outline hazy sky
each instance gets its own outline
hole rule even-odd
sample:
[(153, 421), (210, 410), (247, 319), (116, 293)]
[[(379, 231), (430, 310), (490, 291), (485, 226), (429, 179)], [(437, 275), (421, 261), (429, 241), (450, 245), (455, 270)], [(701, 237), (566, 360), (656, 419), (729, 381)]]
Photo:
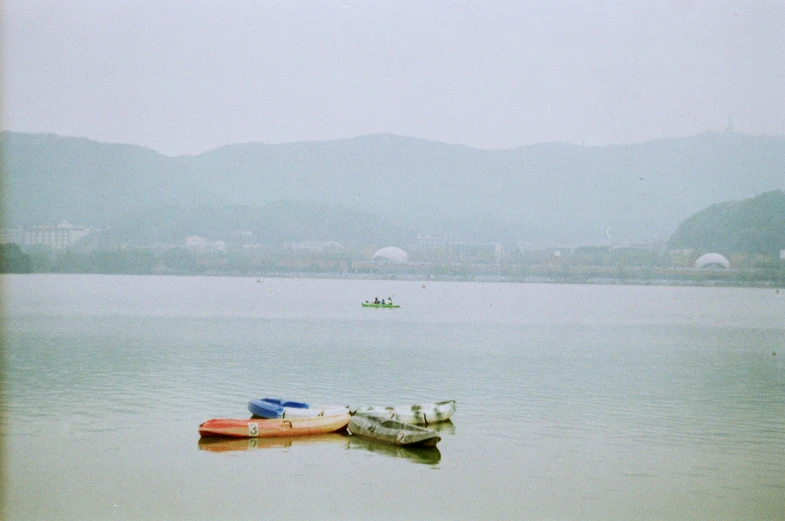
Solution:
[(141, 144), (167, 154), (194, 154), (229, 143), (256, 141), (272, 143), (340, 138), (372, 133), (392, 133), (484, 148), (505, 148), (551, 141), (592, 144), (625, 143), (725, 129), (731, 114), (737, 131), (761, 134), (785, 134), (785, 1), (541, 1), (324, 1), (4, 0), (3, 7), (3, 129), (83, 136), (104, 141)]

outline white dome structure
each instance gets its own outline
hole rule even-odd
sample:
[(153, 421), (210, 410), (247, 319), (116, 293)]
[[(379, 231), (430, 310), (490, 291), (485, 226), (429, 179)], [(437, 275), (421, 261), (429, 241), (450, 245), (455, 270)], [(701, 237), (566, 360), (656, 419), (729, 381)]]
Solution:
[(730, 263), (728, 259), (719, 253), (708, 253), (701, 256), (696, 260), (695, 265), (696, 268), (705, 269), (717, 268), (726, 269), (730, 269)]
[(373, 260), (383, 261), (397, 263), (404, 263), (408, 262), (408, 254), (403, 250), (399, 248), (390, 246), (377, 250), (373, 256)]

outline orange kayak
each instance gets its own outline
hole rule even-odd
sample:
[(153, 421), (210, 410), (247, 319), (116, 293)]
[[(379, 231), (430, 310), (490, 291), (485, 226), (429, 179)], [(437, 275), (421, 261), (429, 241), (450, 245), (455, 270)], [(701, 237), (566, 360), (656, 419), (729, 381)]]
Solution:
[(330, 433), (344, 429), (348, 424), (351, 416), (347, 411), (346, 413), (329, 416), (324, 416), (286, 419), (211, 419), (206, 421), (199, 426), (199, 435), (204, 436), (225, 436), (247, 438), (258, 438), (300, 436)]

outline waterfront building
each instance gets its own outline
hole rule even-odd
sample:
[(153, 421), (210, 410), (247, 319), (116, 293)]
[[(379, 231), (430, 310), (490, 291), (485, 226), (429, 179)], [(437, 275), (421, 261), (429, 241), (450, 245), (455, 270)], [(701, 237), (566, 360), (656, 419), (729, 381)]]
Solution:
[(15, 243), (21, 246), (31, 246), (42, 245), (50, 248), (54, 250), (60, 250), (73, 246), (96, 230), (82, 227), (77, 227), (69, 223), (64, 221), (55, 226), (47, 225), (32, 227), (21, 227), (14, 229), (3, 229), (0, 235), (0, 243)]

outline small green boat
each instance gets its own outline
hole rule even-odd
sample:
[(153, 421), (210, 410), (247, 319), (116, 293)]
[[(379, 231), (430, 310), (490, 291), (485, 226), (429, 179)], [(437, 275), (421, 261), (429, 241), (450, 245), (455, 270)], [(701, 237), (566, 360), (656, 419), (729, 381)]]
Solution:
[(363, 302), (362, 305), (363, 307), (382, 308), (400, 308), (400, 305), (386, 304), (377, 304), (369, 302)]
[(356, 414), (351, 417), (347, 430), (352, 435), (401, 446), (410, 446), (435, 447), (441, 438), (436, 431), (422, 427), (376, 416), (367, 416), (360, 414)]

